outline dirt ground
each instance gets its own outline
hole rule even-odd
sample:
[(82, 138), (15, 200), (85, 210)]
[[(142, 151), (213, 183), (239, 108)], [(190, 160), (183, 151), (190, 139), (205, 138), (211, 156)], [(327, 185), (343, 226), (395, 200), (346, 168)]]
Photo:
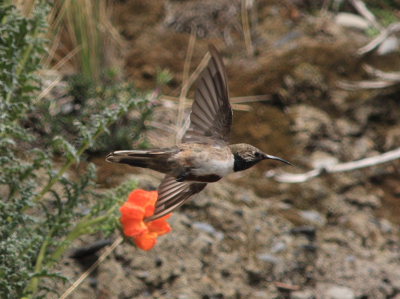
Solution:
[[(247, 53), (243, 37), (241, 14), (241, 1), (186, 1), (159, 0), (155, 1), (119, 1), (114, 5), (115, 24), (127, 41), (125, 72), (139, 89), (154, 88), (157, 69), (169, 69), (175, 77), (162, 93), (172, 96), (179, 96), (184, 61), (191, 31), (197, 36), (191, 66), (193, 72), (207, 50), (208, 43), (213, 43), (221, 50), (228, 74), (230, 92), (232, 97), (268, 95), (269, 101), (245, 104), (252, 111), (234, 111), (233, 142), (248, 142), (270, 154), (280, 156), (294, 163), (296, 167), (284, 166), (274, 163), (266, 163), (208, 186), (204, 192), (178, 210), (169, 220), (174, 232), (162, 237), (152, 251), (144, 252), (128, 244), (120, 245), (108, 260), (102, 263), (96, 273), (74, 292), (73, 298), (285, 298), (301, 299), (322, 298), (342, 299), (351, 298), (400, 298), (400, 190), (399, 161), (345, 173), (327, 174), (300, 184), (279, 183), (265, 175), (270, 170), (302, 173), (324, 163), (353, 161), (392, 150), (400, 145), (400, 85), (380, 90), (346, 90), (338, 83), (370, 78), (363, 67), (366, 63), (385, 71), (398, 71), (400, 67), (399, 51), (383, 55), (356, 56), (356, 51), (372, 39), (361, 30), (338, 25), (335, 12), (318, 10), (321, 1), (254, 1), (256, 6), (250, 12), (253, 55)], [(113, 183), (130, 178), (136, 178), (142, 188), (156, 188), (162, 176), (154, 172), (112, 167), (99, 162), (100, 181)], [(168, 125), (176, 120), (176, 102), (165, 99), (155, 113), (154, 119)], [(76, 262), (66, 258), (62, 272), (74, 281), (83, 271)], [(156, 128), (148, 133), (155, 146), (170, 142), (174, 138), (159, 138), (166, 133)], [(94, 240), (82, 240), (83, 245), (91, 244)]]

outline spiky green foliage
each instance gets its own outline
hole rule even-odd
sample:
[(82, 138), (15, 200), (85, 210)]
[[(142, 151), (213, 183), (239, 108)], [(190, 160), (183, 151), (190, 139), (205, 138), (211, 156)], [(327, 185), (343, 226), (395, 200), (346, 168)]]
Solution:
[(39, 167), (49, 167), (43, 152), (38, 150), (26, 152), (26, 156), (30, 155), (30, 162), (26, 162), (19, 154), (18, 148), (21, 144), (32, 142), (32, 136), (19, 124), (19, 120), (25, 116), (31, 107), (29, 103), (32, 99), (32, 93), (38, 89), (38, 78), (33, 74), (38, 68), (41, 55), (44, 50), (44, 41), (37, 36), (46, 28), (45, 20), (46, 10), (45, 6), (40, 6), (31, 19), (25, 18), (20, 15), (12, 5), (1, 5), (0, 10), (0, 73), (0, 189), (2, 197), (0, 205), (0, 298), (10, 298), (22, 294), (27, 282), (32, 275), (31, 266), (41, 242), (41, 231), (32, 235), (31, 228), (36, 222), (34, 215), (23, 212), (33, 206), (32, 197), (37, 186), (35, 175), (35, 170)]
[[(74, 140), (64, 136), (62, 126), (58, 129), (51, 128), (48, 140), (35, 129), (50, 122), (49, 106), (51, 102), (37, 97), (41, 84), (37, 72), (41, 67), (41, 58), (46, 49), (46, 42), (42, 37), (47, 28), (46, 19), (48, 8), (45, 0), (36, 5), (30, 17), (25, 17), (12, 5), (0, 4), (0, 189), (0, 298), (45, 297), (48, 290), (41, 283), (41, 277), (59, 277), (51, 270), (75, 239), (84, 234), (99, 232), (109, 233), (116, 229), (119, 203), (135, 185), (131, 182), (112, 192), (102, 193), (96, 191), (94, 166), (90, 165), (85, 171), (81, 171), (78, 178), (71, 179), (68, 170), (83, 159), (87, 150), (98, 147), (100, 138), (108, 132), (110, 127), (129, 111), (137, 109), (142, 118), (149, 113), (148, 101), (140, 98), (131, 86), (113, 81), (102, 89), (95, 86), (84, 95), (89, 104), (84, 112), (80, 111), (68, 124), (73, 132)], [(32, 122), (31, 117), (37, 115), (41, 116), (35, 120), (36, 126), (29, 126)], [(62, 160), (54, 163), (54, 154), (61, 155)], [(51, 122), (58, 122), (57, 115)]]

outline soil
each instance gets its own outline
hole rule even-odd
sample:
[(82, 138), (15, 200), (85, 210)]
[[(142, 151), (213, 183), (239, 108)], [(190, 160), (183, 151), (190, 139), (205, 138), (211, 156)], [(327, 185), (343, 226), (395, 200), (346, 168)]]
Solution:
[[(208, 42), (221, 49), (227, 69), (231, 96), (270, 95), (270, 101), (246, 104), (252, 111), (234, 111), (233, 142), (248, 142), (270, 154), (282, 157), (294, 163), (297, 167), (283, 166), (278, 163), (263, 163), (242, 173), (238, 173), (209, 186), (199, 195), (176, 211), (170, 220), (173, 232), (160, 238), (155, 248), (149, 252), (141, 251), (127, 242), (117, 248), (110, 258), (101, 264), (96, 274), (81, 285), (73, 294), (73, 298), (294, 298), (300, 299), (323, 298), (400, 298), (400, 191), (399, 160), (366, 169), (321, 176), (301, 184), (280, 183), (266, 177), (266, 172), (272, 169), (298, 173), (308, 171), (318, 164), (333, 160), (343, 162), (364, 158), (394, 149), (400, 145), (400, 85), (388, 89), (348, 91), (340, 88), (338, 81), (369, 79), (362, 66), (367, 63), (386, 71), (397, 71), (400, 65), (400, 52), (386, 56), (356, 56), (355, 51), (372, 40), (365, 33), (353, 28), (344, 28), (335, 23), (333, 13), (316, 11), (317, 4), (310, 1), (256, 1), (251, 14), (254, 55), (247, 55), (242, 33), (240, 1), (176, 1), (171, 0), (143, 1), (117, 1), (113, 10), (117, 27), (129, 44), (125, 54), (125, 72), (139, 89), (155, 89), (157, 69), (169, 69), (175, 78), (163, 89), (164, 94), (175, 96), (179, 94), (184, 60), (191, 31), (197, 35), (191, 67), (192, 72), (207, 50)], [(106, 164), (99, 158), (99, 182), (105, 186), (113, 186), (133, 176), (144, 188), (156, 188), (162, 176), (154, 172)], [(175, 123), (177, 102), (163, 100), (153, 119), (166, 123)], [(173, 135), (166, 137), (164, 131), (155, 129), (148, 133), (155, 146), (172, 144)], [(66, 258), (62, 272), (74, 281), (83, 270), (73, 261)], [(81, 245), (89, 245), (94, 239), (81, 241)]]

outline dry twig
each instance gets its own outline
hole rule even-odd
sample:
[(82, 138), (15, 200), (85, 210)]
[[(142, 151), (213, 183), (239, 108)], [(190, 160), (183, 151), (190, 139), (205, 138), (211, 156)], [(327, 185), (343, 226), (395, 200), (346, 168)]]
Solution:
[(378, 36), (369, 43), (366, 45), (360, 48), (356, 53), (359, 55), (363, 55), (368, 53), (374, 50), (380, 45), (390, 36), (395, 33), (400, 32), (400, 23), (393, 23), (383, 30), (381, 32)]
[(350, 1), (356, 10), (372, 25), (377, 28), (377, 29), (382, 30), (383, 28), (378, 22), (375, 17), (368, 9), (363, 1), (359, 0), (352, 0)]
[(91, 265), (89, 269), (84, 272), (71, 286), (71, 287), (66, 290), (59, 298), (60, 299), (64, 299), (68, 297), (88, 276), (94, 271), (96, 267), (106, 259), (113, 251), (117, 246), (121, 244), (123, 240), (123, 236), (119, 236), (103, 253), (94, 264)]
[(334, 165), (314, 169), (310, 171), (303, 173), (298, 174), (288, 173), (278, 173), (274, 171), (267, 171), (266, 176), (274, 179), (279, 182), (290, 183), (300, 183), (304, 182), (321, 175), (325, 173), (332, 173), (352, 171), (358, 169), (369, 167), (389, 162), (400, 158), (400, 148), (384, 153), (380, 155), (359, 160), (345, 163), (334, 164)]
[(65, 56), (57, 62), (57, 64), (52, 67), (53, 70), (57, 70), (59, 69), (67, 62), (73, 57), (80, 51), (81, 51), (81, 46), (77, 46), (72, 50)]
[(391, 35), (400, 31), (400, 23), (394, 23), (390, 25), (386, 28), (379, 24), (375, 17), (367, 8), (364, 2), (360, 0), (350, 0), (350, 1), (356, 10), (372, 25), (380, 31), (380, 34), (368, 44), (360, 48), (357, 52), (358, 55), (363, 55), (370, 52), (374, 50), (384, 42)]
[(392, 86), (396, 84), (398, 84), (399, 83), (395, 81), (379, 80), (366, 80), (362, 81), (353, 82), (343, 81), (339, 81), (338, 84), (339, 87), (348, 90), (369, 89), (377, 89), (384, 88)]
[(248, 11), (253, 5), (253, 1), (251, 0), (242, 0), (241, 3), (241, 12), (242, 24), (244, 39), (246, 49), (247, 53), (249, 56), (253, 56), (254, 52), (254, 48), (252, 42), (250, 24), (248, 15)]
[(378, 80), (368, 80), (352, 82), (346, 81), (339, 81), (337, 85), (341, 88), (349, 90), (368, 89), (377, 89), (389, 87), (400, 83), (400, 72), (384, 72), (373, 67), (369, 65), (364, 65), (363, 67), (367, 73), (374, 76), (378, 78)]
[(49, 94), (51, 90), (61, 82), (62, 78), (62, 76), (58, 75), (46, 88), (41, 91), (41, 92), (35, 100), (36, 103), (40, 101), (43, 98)]
[(384, 72), (373, 67), (369, 65), (364, 65), (363, 67), (367, 73), (376, 77), (383, 80), (394, 81), (400, 82), (400, 72)]

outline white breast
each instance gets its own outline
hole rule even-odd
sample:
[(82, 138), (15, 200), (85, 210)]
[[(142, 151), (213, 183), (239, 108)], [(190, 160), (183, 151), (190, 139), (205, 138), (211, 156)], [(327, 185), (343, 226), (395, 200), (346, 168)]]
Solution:
[(213, 175), (217, 175), (221, 177), (223, 177), (233, 172), (233, 166), (234, 162), (233, 155), (231, 155), (230, 159), (224, 160), (209, 160), (207, 159), (203, 160), (201, 164), (197, 167), (192, 170), (193, 174), (200, 176)]

